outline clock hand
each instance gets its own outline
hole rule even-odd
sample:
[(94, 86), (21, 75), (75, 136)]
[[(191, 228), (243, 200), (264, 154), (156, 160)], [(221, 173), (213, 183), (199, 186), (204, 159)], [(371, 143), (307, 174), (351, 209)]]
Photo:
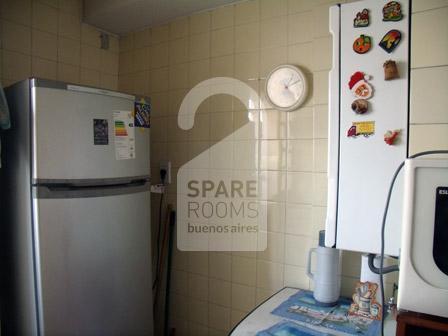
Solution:
[(299, 79), (294, 82), (288, 85), (291, 86), (292, 86), (296, 84), (302, 80), (300, 79)]

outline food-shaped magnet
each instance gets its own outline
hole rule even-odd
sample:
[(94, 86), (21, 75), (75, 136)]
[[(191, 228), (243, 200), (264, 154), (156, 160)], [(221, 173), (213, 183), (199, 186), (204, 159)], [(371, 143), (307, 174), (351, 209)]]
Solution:
[(367, 53), (371, 48), (372, 44), (372, 41), (370, 36), (364, 35), (362, 34), (361, 36), (356, 39), (355, 40), (353, 44), (353, 49), (356, 53), (361, 54)]
[(392, 130), (394, 131), (388, 130), (384, 135), (384, 140), (386, 144), (390, 145), (394, 145), (398, 138), (401, 132), (401, 130)]
[(384, 73), (384, 78), (386, 81), (394, 79), (399, 78), (399, 74), (397, 65), (395, 61), (391, 60), (387, 60), (383, 65)]
[(401, 32), (397, 30), (389, 30), (391, 31), (387, 32), (381, 40), (379, 44), (379, 46), (385, 50), (386, 52), (391, 53), (398, 45), (401, 40)]
[(365, 121), (361, 122), (353, 122), (351, 127), (348, 129), (347, 133), (347, 137), (358, 137), (359, 135), (363, 135), (364, 137), (368, 137), (374, 134), (375, 132), (375, 121)]
[(357, 13), (355, 18), (354, 21), (353, 26), (356, 28), (365, 27), (369, 26), (369, 10), (365, 8), (362, 11)]
[(352, 75), (348, 84), (350, 89), (355, 97), (361, 99), (368, 99), (372, 97), (373, 93), (373, 89), (372, 86), (366, 81), (370, 78), (367, 76), (362, 72), (358, 71), (359, 72), (356, 72)]
[(395, 1), (391, 1), (384, 6), (382, 12), (383, 10), (383, 21), (399, 21), (402, 19), (402, 15), (401, 6), (399, 2)]
[(352, 102), (351, 107), (353, 111), (357, 114), (363, 114), (367, 112), (368, 111), (368, 107), (369, 105), (367, 100), (363, 99), (356, 99), (356, 100)]

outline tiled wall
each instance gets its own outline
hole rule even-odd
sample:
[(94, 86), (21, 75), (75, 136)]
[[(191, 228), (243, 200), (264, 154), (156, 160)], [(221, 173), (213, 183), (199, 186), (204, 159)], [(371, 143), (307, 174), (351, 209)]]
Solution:
[(81, 22), (82, 6), (82, 0), (2, 0), (0, 10), (1, 23), (0, 28), (0, 78), (2, 85), (6, 86), (20, 80), (33, 76), (112, 89), (117, 89), (118, 77), (118, 37), (110, 36), (110, 50), (100, 50), (100, 32), (93, 27)]

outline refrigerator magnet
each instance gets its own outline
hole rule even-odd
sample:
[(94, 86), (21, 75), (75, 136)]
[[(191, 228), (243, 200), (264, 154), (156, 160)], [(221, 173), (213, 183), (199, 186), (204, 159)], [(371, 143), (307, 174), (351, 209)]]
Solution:
[(363, 137), (368, 137), (374, 134), (375, 132), (375, 121), (366, 121), (362, 122), (352, 122), (352, 125), (347, 132), (347, 137), (351, 137), (355, 138), (361, 135), (365, 136)]
[(369, 105), (367, 100), (363, 99), (356, 99), (356, 100), (352, 102), (351, 107), (353, 111), (357, 114), (364, 114), (368, 111), (368, 107)]
[(401, 132), (401, 130), (392, 130), (394, 131), (388, 130), (384, 135), (384, 140), (386, 144), (390, 145), (394, 145), (398, 139), (399, 136)]
[(367, 81), (370, 77), (365, 75), (363, 72), (357, 71), (352, 75), (348, 84), (351, 91), (354, 96), (359, 99), (368, 99), (372, 97), (373, 93), (373, 88)]
[(147, 101), (144, 97), (140, 97), (135, 99), (134, 106), (134, 126), (138, 128), (150, 128), (150, 110), (151, 110), (149, 101)]
[(356, 53), (360, 54), (364, 54), (368, 52), (371, 48), (372, 44), (372, 41), (370, 36), (364, 35), (362, 34), (361, 36), (356, 39), (355, 40), (353, 44), (353, 49)]
[(358, 28), (365, 27), (369, 26), (369, 10), (365, 8), (362, 11), (357, 13), (353, 24), (354, 28)]
[(382, 12), (383, 10), (383, 21), (399, 21), (402, 19), (402, 15), (401, 6), (399, 2), (395, 1), (391, 1), (384, 6)]
[(387, 32), (381, 40), (379, 44), (380, 47), (384, 49), (387, 53), (390, 53), (397, 47), (401, 40), (401, 32), (397, 30), (389, 30), (391, 31)]
[(384, 78), (386, 81), (394, 79), (399, 78), (399, 74), (397, 65), (395, 61), (391, 60), (387, 60), (383, 65), (384, 73)]

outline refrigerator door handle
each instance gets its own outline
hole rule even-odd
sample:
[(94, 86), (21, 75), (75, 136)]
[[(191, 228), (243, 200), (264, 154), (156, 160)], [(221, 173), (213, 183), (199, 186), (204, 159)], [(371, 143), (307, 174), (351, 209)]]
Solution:
[(82, 186), (70, 184), (46, 184), (38, 185), (33, 187), (33, 197), (41, 199), (46, 198), (46, 199), (65, 198), (76, 198), (99, 197), (119, 195), (129, 194), (141, 192), (145, 192), (150, 190), (150, 185), (149, 180), (145, 179), (135, 180), (128, 183), (118, 184), (96, 185), (87, 186), (85, 185)]

